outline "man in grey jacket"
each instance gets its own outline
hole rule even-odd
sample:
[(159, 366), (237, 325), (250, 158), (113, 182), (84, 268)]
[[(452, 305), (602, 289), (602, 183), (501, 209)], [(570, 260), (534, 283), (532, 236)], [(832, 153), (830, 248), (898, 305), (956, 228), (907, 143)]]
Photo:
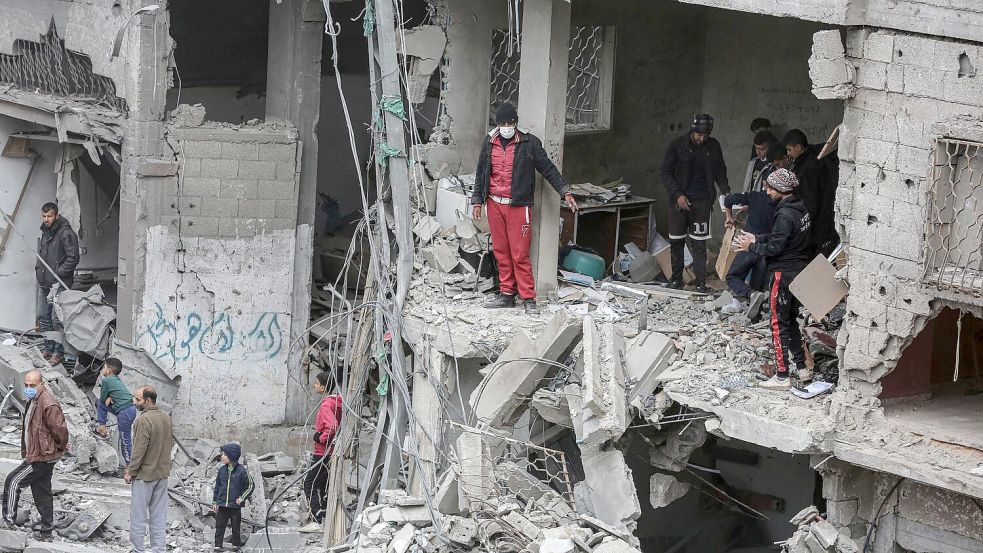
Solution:
[(78, 236), (68, 221), (59, 215), (57, 205), (50, 202), (43, 205), (41, 209), (42, 221), (38, 253), (40, 258), (36, 263), (36, 278), (39, 286), (36, 305), (37, 323), (41, 332), (45, 334), (43, 345), (43, 355), (53, 366), (61, 363), (64, 358), (64, 346), (60, 341), (49, 339), (48, 332), (60, 332), (62, 328), (61, 323), (53, 313), (52, 303), (48, 299), (52, 286), (63, 283), (70, 288), (73, 283), (74, 272), (80, 257)]

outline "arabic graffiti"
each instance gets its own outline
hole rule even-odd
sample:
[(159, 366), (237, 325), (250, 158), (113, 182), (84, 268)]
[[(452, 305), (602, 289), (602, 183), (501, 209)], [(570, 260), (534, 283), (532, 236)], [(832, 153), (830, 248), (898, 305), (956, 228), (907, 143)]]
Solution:
[(165, 316), (163, 307), (156, 302), (153, 313), (138, 338), (139, 343), (151, 356), (161, 360), (185, 361), (199, 356), (215, 360), (266, 360), (274, 358), (281, 352), (283, 345), (283, 332), (280, 325), (278, 313), (270, 312), (254, 315), (255, 319), (240, 327), (239, 322), (232, 315), (223, 312), (217, 313), (209, 321), (194, 311), (172, 320)]

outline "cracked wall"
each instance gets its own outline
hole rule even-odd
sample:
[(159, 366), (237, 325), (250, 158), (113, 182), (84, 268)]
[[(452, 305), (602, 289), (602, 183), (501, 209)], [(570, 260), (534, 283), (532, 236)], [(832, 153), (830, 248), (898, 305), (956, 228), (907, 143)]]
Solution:
[[(146, 253), (146, 289), (139, 318), (136, 341), (160, 364), (173, 368), (182, 379), (174, 423), (182, 431), (217, 439), (229, 439), (229, 430), (241, 433), (284, 422), (287, 399), (295, 248), (297, 237), (298, 165), (298, 141), (295, 129), (282, 123), (237, 127), (208, 123), (196, 126), (192, 108), (176, 115), (176, 124), (167, 127), (167, 136), (175, 160), (162, 160), (158, 167), (163, 175), (156, 184), (161, 222), (148, 230)], [(214, 424), (202, 425), (203, 418)]]

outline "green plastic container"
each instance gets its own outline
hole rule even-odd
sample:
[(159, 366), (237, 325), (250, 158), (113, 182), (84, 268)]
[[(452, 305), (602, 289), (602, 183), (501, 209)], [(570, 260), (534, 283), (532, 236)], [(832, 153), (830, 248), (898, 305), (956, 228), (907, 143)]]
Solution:
[(600, 256), (577, 250), (573, 250), (564, 258), (563, 267), (567, 270), (592, 277), (596, 280), (602, 279), (605, 271), (605, 262)]

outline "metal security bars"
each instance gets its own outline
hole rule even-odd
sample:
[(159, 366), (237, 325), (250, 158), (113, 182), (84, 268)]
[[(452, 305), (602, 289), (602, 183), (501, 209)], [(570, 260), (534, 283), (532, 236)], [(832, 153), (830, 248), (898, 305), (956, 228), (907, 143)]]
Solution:
[(924, 282), (937, 288), (980, 296), (983, 291), (983, 144), (974, 142), (948, 139), (940, 139), (936, 143), (929, 200), (929, 213), (926, 230), (926, 264)]
[[(611, 93), (613, 73), (614, 45), (614, 31), (613, 27), (593, 26), (576, 26), (571, 29), (569, 52), (566, 107), (566, 132), (605, 130), (610, 127)], [(490, 123), (494, 124), (494, 110), (500, 104), (506, 101), (518, 106), (520, 61), (519, 45), (522, 37), (505, 30), (496, 30), (493, 34), (490, 97)]]
[(0, 54), (0, 84), (10, 84), (20, 89), (65, 97), (71, 97), (126, 113), (126, 101), (116, 96), (115, 87), (111, 79), (94, 74), (91, 58), (83, 54), (67, 50), (52, 21), (46, 34), (40, 37), (38, 42), (18, 39), (14, 41), (12, 55)]

